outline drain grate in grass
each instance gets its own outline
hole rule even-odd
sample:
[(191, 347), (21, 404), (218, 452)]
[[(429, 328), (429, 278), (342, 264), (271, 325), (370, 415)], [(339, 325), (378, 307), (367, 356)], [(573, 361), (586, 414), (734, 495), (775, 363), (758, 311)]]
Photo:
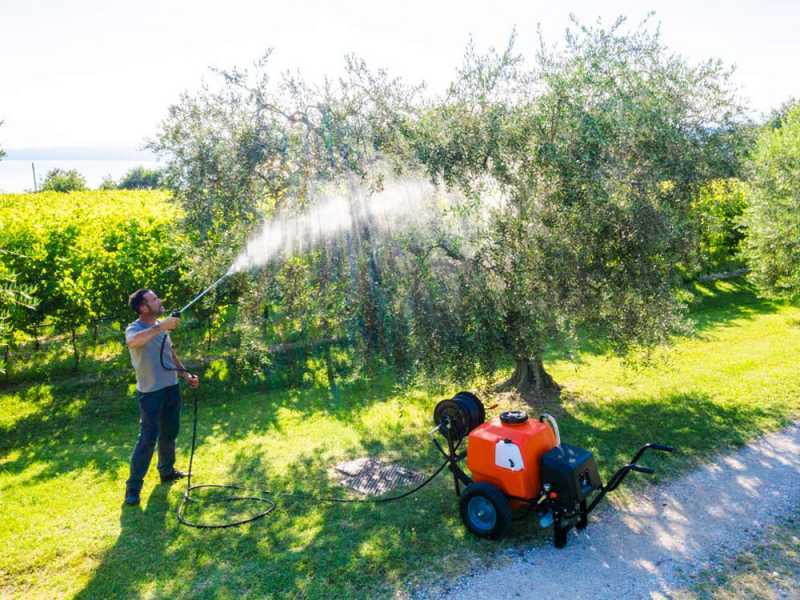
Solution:
[(359, 493), (370, 496), (378, 496), (394, 489), (421, 483), (425, 476), (397, 464), (388, 464), (371, 457), (365, 457), (338, 464), (334, 468), (334, 473), (341, 484)]

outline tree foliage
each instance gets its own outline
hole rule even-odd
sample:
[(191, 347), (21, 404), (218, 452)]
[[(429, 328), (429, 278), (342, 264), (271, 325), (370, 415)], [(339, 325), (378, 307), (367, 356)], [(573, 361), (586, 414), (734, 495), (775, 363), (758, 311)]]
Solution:
[(800, 100), (792, 97), (783, 102), (780, 106), (770, 111), (764, 126), (773, 129), (778, 129), (785, 123), (790, 112), (798, 106), (800, 106)]
[(758, 139), (752, 161), (752, 167), (747, 196), (748, 205), (741, 219), (747, 233), (743, 245), (743, 253), (750, 269), (750, 278), (770, 295), (778, 297), (792, 297), (800, 293), (800, 180), (800, 106), (794, 105), (782, 119), (779, 127), (764, 129)]
[[(403, 141), (399, 135), (405, 118), (412, 112), (415, 89), (406, 87), (382, 71), (370, 71), (362, 61), (349, 57), (344, 77), (315, 86), (292, 74), (272, 78), (268, 53), (249, 70), (217, 71), (220, 85), (185, 94), (171, 107), (158, 136), (149, 146), (167, 160), (166, 179), (184, 209), (185, 223), (195, 244), (197, 259), (189, 261), (198, 281), (211, 282), (225, 270), (246, 239), (260, 223), (280, 213), (291, 214), (307, 209), (314, 200), (312, 191), (317, 183), (352, 176), (380, 188), (371, 166), (382, 157), (381, 151)], [(345, 320), (362, 331), (371, 349), (384, 337), (375, 330), (385, 322), (375, 257), (375, 241), (366, 227), (355, 222), (343, 246), (307, 257), (303, 272), (310, 276), (309, 284), (325, 286), (304, 323), (320, 320), (339, 338)], [(263, 346), (289, 342), (288, 331), (278, 327), (264, 340), (259, 315), (285, 293), (272, 286), (260, 287), (238, 279), (247, 300), (239, 326), (243, 347), (254, 364), (263, 363)], [(341, 302), (326, 298), (342, 291), (341, 279), (331, 279), (334, 272), (345, 281), (362, 281), (356, 306), (345, 312), (337, 309)], [(305, 327), (303, 335), (314, 337), (316, 329)], [(347, 268), (340, 268), (345, 255)]]
[[(17, 275), (7, 267), (4, 263), (0, 260), (0, 374), (5, 373), (10, 348), (13, 344), (14, 324), (24, 320), (36, 306), (35, 287), (28, 285), (20, 285), (17, 281)], [(7, 254), (8, 250), (0, 250), (0, 254)]]
[(41, 191), (63, 192), (82, 191), (87, 189), (85, 179), (77, 170), (73, 169), (68, 170), (56, 168), (49, 171), (46, 175), (41, 187)]
[(378, 232), (368, 211), (353, 218), (350, 228), (319, 251), (277, 266), (270, 284), (250, 287), (247, 314), (259, 315), (272, 305), (273, 324), (265, 329), (252, 321), (246, 328), (265, 343), (330, 331), (344, 334), (369, 357), (467, 374), (476, 369), (492, 371), (506, 355), (516, 360), (515, 386), (544, 392), (554, 385), (542, 367), (544, 352), (552, 342), (574, 341), (580, 332), (604, 336), (619, 350), (657, 344), (685, 326), (675, 291), (683, 271), (695, 268), (700, 230), (692, 215), (692, 203), (708, 180), (735, 175), (741, 157), (739, 108), (735, 103), (724, 67), (714, 60), (694, 66), (669, 51), (649, 24), (629, 29), (622, 18), (609, 27), (574, 25), (561, 47), (542, 46), (532, 62), (516, 53), (513, 36), (505, 51), (481, 53), (471, 46), (446, 96), (424, 99), (419, 86), (408, 86), (351, 58), (341, 79), (314, 87), (293, 74), (274, 80), (269, 75), (267, 55), (253, 71), (222, 72), (222, 86), (185, 95), (170, 111), (152, 148), (168, 159), (167, 178), (185, 210), (186, 222), (206, 262), (195, 269), (221, 272), (258, 221), (314, 203), (314, 182), (355, 177), (363, 189), (380, 189), (385, 173), (375, 166), (388, 163), (396, 172), (418, 172), (461, 193), (462, 201), (433, 214), (426, 228)]
[(697, 223), (699, 231), (697, 254), (699, 270), (707, 273), (741, 266), (740, 247), (744, 234), (740, 221), (746, 205), (746, 185), (742, 180), (732, 178), (712, 180), (700, 188), (692, 203), (691, 217)]
[(470, 329), (492, 331), (474, 347), (477, 359), (510, 352), (518, 365), (511, 382), (523, 388), (533, 383), (541, 393), (551, 382), (541, 368), (542, 355), (550, 342), (574, 340), (580, 330), (602, 333), (618, 351), (660, 343), (682, 328), (682, 308), (674, 293), (680, 281), (678, 266), (694, 263), (698, 232), (690, 218), (692, 201), (705, 181), (729, 172), (736, 160), (734, 139), (739, 111), (730, 92), (727, 73), (718, 62), (690, 65), (664, 48), (657, 32), (645, 26), (627, 32), (622, 18), (608, 28), (578, 26), (569, 31), (563, 49), (542, 46), (532, 66), (514, 52), (513, 40), (503, 53), (482, 54), (468, 47), (464, 65), (447, 98), (431, 108), (418, 125), (414, 149), (431, 174), (479, 196), (487, 179), (500, 187), (502, 200), (494, 211), (469, 271), (475, 278), (462, 285), (483, 290), (483, 301), (462, 308)]
[(128, 171), (120, 180), (116, 187), (120, 189), (127, 189), (131, 190), (140, 189), (158, 189), (164, 187), (162, 180), (162, 172), (158, 169), (148, 169), (142, 166), (138, 166)]

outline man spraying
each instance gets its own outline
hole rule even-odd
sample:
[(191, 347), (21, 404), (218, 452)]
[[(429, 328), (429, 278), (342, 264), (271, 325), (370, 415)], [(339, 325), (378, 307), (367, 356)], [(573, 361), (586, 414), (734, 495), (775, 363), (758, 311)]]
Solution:
[[(184, 473), (175, 469), (175, 441), (178, 436), (181, 401), (178, 374), (194, 389), (199, 385), (198, 377), (186, 371), (174, 351), (168, 333), (179, 325), (180, 319), (175, 317), (159, 318), (164, 312), (161, 301), (151, 289), (139, 289), (129, 296), (129, 306), (138, 316), (137, 320), (128, 325), (125, 335), (137, 381), (137, 396), (140, 412), (140, 433), (130, 461), (130, 476), (126, 484), (125, 505), (138, 505), (144, 477), (149, 467), (156, 444), (158, 444), (158, 469), (162, 484), (185, 477)], [(167, 337), (163, 350), (163, 365), (161, 355), (163, 339)]]

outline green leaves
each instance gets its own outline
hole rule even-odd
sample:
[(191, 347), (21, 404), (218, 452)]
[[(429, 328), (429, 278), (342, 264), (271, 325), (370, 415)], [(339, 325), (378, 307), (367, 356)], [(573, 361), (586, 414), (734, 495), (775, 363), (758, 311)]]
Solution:
[(800, 292), (800, 104), (787, 111), (778, 128), (765, 128), (758, 138), (752, 159), (752, 169), (747, 196), (748, 205), (741, 220), (747, 231), (743, 246), (743, 253), (750, 269), (750, 278), (770, 295), (777, 297), (796, 297)]
[(67, 170), (57, 168), (49, 171), (46, 176), (42, 184), (41, 191), (66, 192), (87, 190), (85, 178), (75, 169)]
[[(462, 274), (462, 295), (481, 300), (453, 306), (467, 330), (495, 330), (477, 341), (473, 356), (483, 361), (502, 349), (522, 359), (540, 355), (549, 344), (574, 337), (579, 329), (606, 336), (618, 350), (662, 342), (681, 328), (682, 310), (674, 295), (682, 264), (695, 260), (696, 230), (690, 219), (692, 201), (703, 182), (735, 170), (737, 160), (728, 138), (736, 129), (737, 108), (730, 91), (727, 71), (714, 61), (692, 66), (668, 51), (648, 24), (628, 29), (622, 18), (609, 27), (576, 25), (560, 49), (543, 44), (532, 66), (513, 51), (513, 37), (507, 51), (479, 56), (470, 48), (449, 96), (431, 106), (416, 124), (412, 146), (432, 175), (479, 197), (487, 179), (499, 186), (505, 199), (491, 213), (490, 226), (482, 231), (473, 263)], [(439, 356), (458, 355), (435, 349)]]
[(185, 240), (177, 225), (179, 213), (165, 192), (92, 191), (66, 194), (51, 192), (23, 195), (0, 195), (0, 268), (14, 275), (16, 290), (31, 290), (38, 303), (34, 309), (12, 311), (6, 325), (15, 330), (31, 332), (35, 326), (47, 322), (61, 332), (84, 326), (97, 319), (125, 320), (128, 316), (127, 295), (139, 287), (152, 287), (168, 300), (183, 294), (181, 259)]

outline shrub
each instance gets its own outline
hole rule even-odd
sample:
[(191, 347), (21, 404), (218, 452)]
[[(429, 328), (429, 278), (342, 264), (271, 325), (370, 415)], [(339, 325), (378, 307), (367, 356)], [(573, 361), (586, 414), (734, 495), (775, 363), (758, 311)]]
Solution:
[(117, 185), (118, 189), (157, 189), (163, 187), (162, 182), (162, 174), (160, 170), (156, 169), (147, 169), (140, 166), (132, 169), (125, 174)]
[[(180, 215), (166, 192), (140, 191), (89, 191), (66, 194), (51, 192), (32, 194), (0, 195), (0, 261), (7, 272), (15, 274), (15, 283), (25, 289), (35, 287), (39, 303), (35, 310), (17, 311), (12, 314), (10, 326), (17, 330), (29, 332), (42, 323), (52, 324), (57, 331), (75, 334), (76, 330), (100, 318), (122, 321), (130, 317), (126, 302), (128, 294), (139, 287), (153, 287), (164, 298), (175, 297), (182, 289), (182, 250), (185, 244), (176, 222)], [(76, 363), (80, 357), (73, 341)]]
[(698, 246), (700, 269), (706, 272), (723, 270), (742, 265), (739, 254), (740, 244), (744, 235), (739, 221), (746, 205), (745, 196), (745, 185), (740, 179), (714, 179), (701, 188), (692, 203), (692, 214), (697, 223), (699, 234)]
[(75, 169), (65, 170), (56, 168), (48, 172), (42, 184), (41, 191), (65, 192), (76, 191), (81, 191), (86, 189), (86, 182), (83, 176)]

